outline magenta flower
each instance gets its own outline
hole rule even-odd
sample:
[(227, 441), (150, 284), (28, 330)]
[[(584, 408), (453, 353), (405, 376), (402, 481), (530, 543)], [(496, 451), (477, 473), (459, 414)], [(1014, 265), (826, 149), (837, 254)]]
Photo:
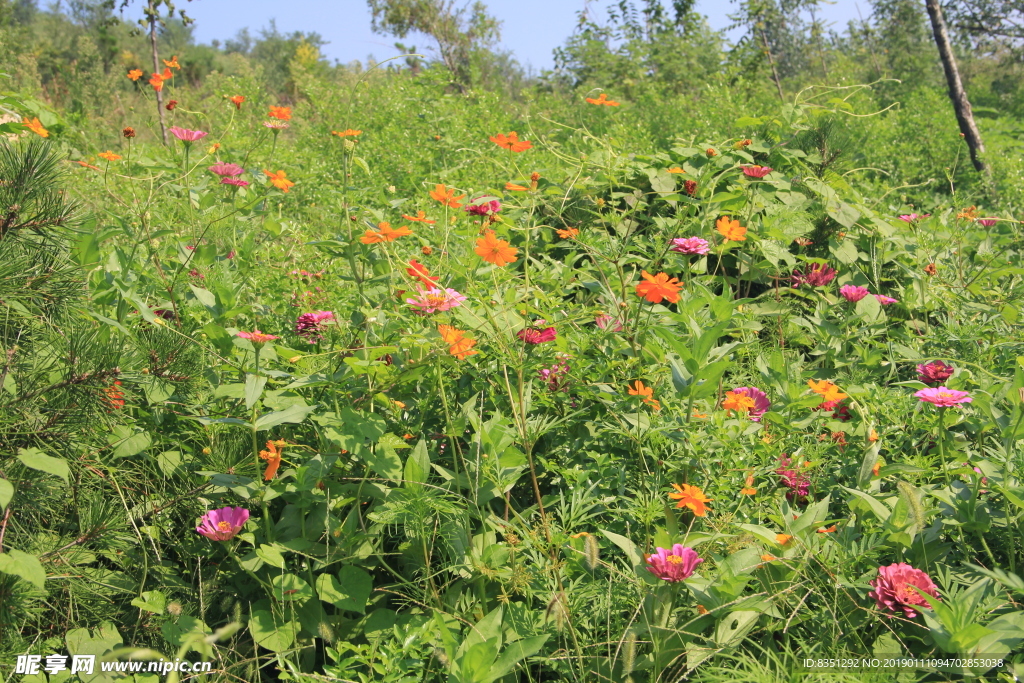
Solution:
[(491, 200), (493, 201), (484, 202), (467, 206), (465, 210), (469, 215), (486, 216), (496, 214), (501, 210), (501, 202), (497, 200)]
[(219, 162), (207, 168), (214, 174), (224, 177), (238, 176), (244, 173), (244, 169), (240, 165)]
[(927, 607), (928, 603), (917, 588), (934, 598), (939, 599), (937, 587), (926, 573), (905, 563), (898, 563), (879, 568), (877, 578), (870, 582), (873, 589), (867, 596), (875, 599), (877, 608), (887, 610), (895, 614), (901, 609), (907, 618), (917, 617), (916, 607)]
[(170, 132), (181, 141), (188, 143), (194, 142), (208, 135), (208, 133), (202, 131), (185, 129), (176, 126), (168, 128)]
[(685, 547), (680, 544), (674, 544), (671, 550), (656, 546), (656, 552), (646, 557), (647, 569), (658, 578), (673, 583), (684, 581), (692, 575), (697, 565), (703, 561), (691, 547)]
[(606, 314), (602, 314), (595, 317), (595, 323), (600, 329), (605, 330), (611, 328), (611, 331), (616, 332), (622, 331), (623, 327), (622, 323), (614, 318), (613, 316)]
[(564, 390), (568, 385), (568, 378), (569, 368), (567, 364), (568, 357), (563, 356), (559, 358), (559, 362), (547, 368), (543, 368), (538, 371), (541, 380), (545, 382), (550, 392), (556, 392)]
[(671, 240), (672, 246), (670, 250), (676, 252), (689, 255), (703, 255), (709, 253), (709, 244), (706, 240), (695, 237), (690, 237), (686, 238), (676, 238)]
[(519, 331), (516, 336), (523, 341), (529, 344), (539, 344), (555, 340), (557, 335), (556, 331), (554, 327), (548, 327), (543, 329), (533, 328), (525, 328)]
[(839, 289), (839, 293), (848, 301), (852, 303), (859, 301), (864, 298), (870, 293), (868, 289), (864, 287), (851, 285), (844, 285)]
[(257, 344), (261, 344), (278, 339), (280, 337), (263, 333), (257, 329), (256, 329), (251, 332), (243, 331), (238, 332), (236, 336), (249, 340), (253, 343)]
[(235, 177), (225, 177), (221, 179), (221, 184), (226, 184), (239, 187), (247, 187), (250, 183)]
[(827, 285), (836, 277), (837, 271), (826, 264), (815, 263), (804, 271), (794, 270), (792, 274), (792, 288), (798, 288), (803, 284), (807, 284), (813, 287), (819, 287)]
[(305, 339), (308, 343), (313, 344), (317, 343), (323, 339), (323, 331), (322, 327), (325, 322), (334, 321), (334, 314), (329, 311), (314, 311), (316, 312), (305, 313), (299, 316), (296, 322), (295, 329), (296, 334)]
[(926, 384), (935, 385), (939, 385), (945, 382), (953, 373), (955, 368), (939, 360), (935, 360), (927, 364), (920, 364), (916, 367), (918, 374), (918, 380)]
[(749, 410), (748, 415), (751, 421), (760, 422), (762, 415), (770, 409), (771, 403), (763, 391), (753, 387), (741, 387), (733, 390), (734, 394), (747, 396), (753, 400), (755, 405)]
[(852, 417), (847, 406), (841, 404), (841, 399), (832, 401), (824, 401), (811, 410), (817, 411), (821, 410), (828, 411), (832, 411), (831, 418), (843, 421), (849, 421)]
[(771, 167), (754, 165), (750, 166), (743, 166), (742, 169), (744, 175), (754, 178), (761, 179), (773, 171)]
[(898, 303), (898, 300), (884, 295), (876, 294), (874, 295), (876, 299), (881, 305), (889, 305), (894, 303)]
[(454, 307), (460, 306), (467, 298), (455, 290), (450, 288), (444, 289), (433, 288), (425, 291), (421, 290), (418, 298), (407, 298), (406, 303), (418, 308), (420, 313), (429, 314), (438, 311), (446, 311)]
[(985, 227), (991, 227), (995, 225), (999, 220), (995, 218), (979, 218), (976, 222), (981, 225)]
[(798, 469), (790, 468), (793, 462), (791, 458), (784, 454), (779, 458), (779, 467), (774, 471), (780, 478), (782, 485), (789, 489), (786, 494), (786, 498), (791, 502), (802, 502), (809, 494), (810, 481), (806, 475)]
[(912, 214), (901, 215), (897, 218), (906, 222), (913, 222), (923, 218), (930, 217), (930, 214), (922, 214), (910, 213)]
[(924, 402), (928, 402), (940, 407), (948, 407), (963, 403), (970, 403), (974, 399), (966, 392), (950, 389), (944, 386), (939, 386), (918, 391), (913, 395)]
[(209, 511), (201, 518), (200, 525), (195, 528), (198, 533), (212, 540), (219, 541), (226, 541), (235, 538), (251, 515), (247, 509), (239, 507), (226, 507)]

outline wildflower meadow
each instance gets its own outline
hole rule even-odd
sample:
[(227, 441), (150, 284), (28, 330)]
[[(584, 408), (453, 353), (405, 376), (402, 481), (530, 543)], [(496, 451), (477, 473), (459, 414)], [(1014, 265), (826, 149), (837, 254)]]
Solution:
[[(698, 98), (651, 94), (611, 77), (589, 89), (528, 85), (513, 96), (496, 88), (454, 86), (446, 66), (325, 71), (295, 65), (286, 88), (274, 87), (263, 69), (187, 76), (189, 62), (155, 38), (161, 70), (140, 57), (110, 69), (103, 86), (118, 97), (89, 114), (22, 86), (4, 94), (0, 173), (0, 671), (4, 681), (385, 681), (393, 683), (1018, 680), (1024, 660), (1024, 364), (1020, 145), (990, 156), (989, 175), (972, 170), (948, 100), (882, 83), (820, 82), (783, 93), (780, 76), (748, 91), (724, 78)], [(935, 129), (913, 139), (936, 159), (886, 160), (926, 109)], [(157, 673), (105, 664), (158, 660), (169, 665)], [(893, 97), (916, 98), (920, 108), (892, 106)]]

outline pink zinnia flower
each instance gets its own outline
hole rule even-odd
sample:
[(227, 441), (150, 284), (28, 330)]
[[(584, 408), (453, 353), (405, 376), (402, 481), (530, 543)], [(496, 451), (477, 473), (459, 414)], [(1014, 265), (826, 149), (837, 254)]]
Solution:
[(939, 387), (929, 388), (918, 391), (913, 395), (922, 401), (931, 403), (941, 407), (947, 407), (963, 403), (970, 403), (974, 399), (966, 392), (950, 389), (944, 386)]
[(489, 201), (467, 206), (464, 210), (471, 215), (484, 216), (492, 215), (498, 213), (501, 209), (501, 202), (497, 200), (493, 200)]
[(930, 214), (922, 214), (910, 213), (912, 214), (901, 215), (897, 218), (906, 222), (912, 222), (923, 218), (930, 217)]
[(852, 303), (859, 301), (864, 298), (870, 293), (868, 289), (864, 287), (851, 285), (844, 285), (839, 289), (839, 293), (848, 301)]
[(288, 128), (289, 124), (283, 121), (274, 120), (276, 121), (267, 121), (263, 122), (264, 126), (275, 131)]
[(742, 171), (746, 176), (754, 178), (761, 179), (773, 171), (771, 167), (754, 165), (750, 166), (743, 166)]
[(916, 367), (918, 374), (918, 380), (926, 384), (939, 385), (952, 376), (955, 368), (939, 360), (935, 360), (927, 364), (921, 364)]
[(782, 484), (789, 489), (786, 494), (787, 501), (799, 503), (809, 495), (810, 480), (801, 470), (789, 468), (793, 462), (791, 458), (784, 454), (779, 458), (779, 466), (775, 471), (780, 478)]
[(208, 133), (202, 131), (185, 129), (175, 126), (168, 129), (173, 135), (183, 142), (190, 143), (198, 140), (208, 135)]
[(898, 563), (879, 568), (877, 578), (870, 582), (873, 589), (867, 596), (875, 599), (877, 607), (895, 613), (901, 609), (907, 618), (917, 617), (916, 607), (927, 607), (928, 603), (917, 588), (934, 598), (939, 599), (937, 587), (926, 573), (905, 563)]
[(680, 544), (674, 544), (671, 550), (656, 546), (656, 552), (646, 557), (647, 569), (658, 578), (672, 583), (684, 581), (692, 575), (697, 565), (703, 561), (691, 547), (685, 547)]
[(220, 176), (237, 176), (243, 174), (244, 170), (241, 166), (234, 164), (219, 162), (207, 168), (213, 173)]
[(552, 341), (556, 338), (557, 334), (554, 327), (547, 327), (542, 330), (535, 328), (525, 328), (519, 331), (516, 336), (523, 341), (529, 344), (537, 344)]
[(884, 295), (876, 294), (874, 295), (876, 299), (881, 305), (889, 305), (894, 303), (898, 303), (898, 300)]
[(622, 323), (614, 318), (613, 316), (606, 314), (602, 314), (595, 317), (595, 323), (600, 329), (605, 330), (610, 328), (614, 332), (622, 331), (623, 327)]
[(755, 405), (747, 413), (751, 421), (760, 422), (762, 415), (770, 409), (771, 403), (764, 392), (758, 388), (750, 387), (741, 387), (733, 390), (733, 393), (746, 396), (752, 399)]
[(568, 384), (568, 378), (569, 368), (567, 364), (568, 357), (563, 356), (559, 360), (559, 362), (547, 368), (540, 369), (538, 372), (541, 380), (545, 382), (550, 392), (556, 392), (564, 390)]
[(225, 177), (221, 179), (221, 184), (226, 184), (234, 186), (243, 187), (247, 187), (249, 184), (249, 182), (233, 177)]
[(691, 255), (703, 255), (709, 253), (709, 244), (706, 240), (695, 237), (677, 238), (671, 240), (672, 246), (670, 250), (679, 253)]
[(256, 329), (251, 332), (243, 331), (238, 332), (236, 336), (249, 340), (254, 343), (261, 344), (278, 339), (280, 337), (263, 333), (257, 329)]
[(200, 525), (195, 528), (199, 534), (216, 541), (226, 541), (235, 538), (251, 515), (247, 509), (239, 507), (226, 507), (209, 511), (201, 518)]
[(841, 399), (832, 401), (824, 401), (812, 409), (816, 411), (820, 410), (833, 411), (831, 417), (841, 421), (849, 421), (852, 417), (847, 406), (841, 404)]
[(419, 293), (419, 298), (410, 298), (406, 299), (407, 303), (420, 309), (419, 312), (426, 314), (433, 313), (437, 311), (446, 311), (454, 307), (460, 306), (467, 298), (455, 290), (450, 288), (445, 289), (433, 288), (425, 291), (421, 290)]
[(808, 284), (814, 287), (819, 287), (827, 285), (836, 277), (837, 271), (826, 264), (815, 263), (803, 272), (799, 270), (794, 270), (792, 274), (792, 284), (793, 288), (798, 288), (803, 284)]
[(305, 313), (299, 316), (296, 322), (295, 331), (297, 335), (304, 338), (308, 343), (313, 344), (318, 343), (323, 337), (323, 333), (322, 326), (325, 322), (334, 320), (334, 316), (332, 312), (328, 311), (314, 311), (316, 312)]
[(981, 225), (985, 227), (991, 227), (995, 225), (999, 220), (995, 218), (979, 218), (976, 222)]

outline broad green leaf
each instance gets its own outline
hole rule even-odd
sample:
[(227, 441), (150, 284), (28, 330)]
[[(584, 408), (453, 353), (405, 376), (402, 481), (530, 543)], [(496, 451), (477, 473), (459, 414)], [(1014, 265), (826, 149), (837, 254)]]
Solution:
[(208, 290), (190, 284), (189, 286), (197, 300), (206, 307), (211, 309), (216, 307), (216, 298), (214, 294)]
[(352, 566), (345, 566), (339, 572), (337, 577), (326, 573), (320, 575), (317, 580), (316, 587), (320, 599), (333, 604), (339, 608), (364, 614), (367, 601), (372, 591), (373, 585), (372, 577), (362, 569)]
[(644, 564), (642, 555), (635, 543), (625, 537), (605, 530), (601, 530), (602, 534), (625, 552), (631, 564), (635, 568)]
[(16, 575), (41, 589), (45, 589), (46, 574), (41, 564), (35, 555), (28, 554), (13, 548), (9, 548), (4, 552), (0, 554), (0, 572)]
[(404, 473), (404, 478), (406, 482), (424, 483), (427, 480), (427, 476), (430, 470), (430, 460), (425, 440), (420, 439), (409, 455), (406, 461)]
[(295, 405), (283, 410), (264, 414), (257, 419), (256, 426), (256, 430), (266, 430), (283, 423), (301, 423), (311, 413), (315, 410), (316, 406), (307, 406)]
[(281, 552), (275, 544), (271, 545), (266, 544), (262, 544), (255, 551), (256, 555), (267, 564), (276, 567), (283, 569), (286, 565), (285, 559)]
[(518, 663), (537, 653), (551, 634), (545, 634), (538, 636), (522, 639), (509, 644), (494, 662), (484, 683), (491, 683), (509, 674)]
[(122, 458), (136, 455), (148, 449), (152, 444), (152, 438), (149, 432), (139, 432), (130, 436), (119, 443), (114, 450), (112, 454), (114, 458)]
[(262, 647), (273, 652), (281, 652), (289, 649), (294, 641), (300, 625), (295, 621), (280, 619), (276, 619), (271, 612), (263, 610), (254, 610), (251, 615), (249, 623), (249, 629), (255, 641)]
[(250, 410), (260, 398), (267, 381), (267, 376), (248, 373), (245, 380), (244, 391), (245, 406), (247, 410)]
[(5, 509), (14, 495), (15, 489), (12, 483), (6, 479), (0, 479), (0, 510)]
[(274, 599), (280, 602), (289, 601), (297, 601), (302, 602), (310, 598), (313, 594), (312, 589), (307, 582), (295, 575), (290, 573), (276, 575), (272, 580), (273, 593)]
[(132, 605), (146, 611), (156, 614), (162, 614), (166, 606), (166, 595), (160, 591), (148, 591), (131, 601)]
[(18, 460), (27, 467), (60, 477), (68, 484), (69, 468), (66, 462), (62, 459), (46, 455), (39, 449), (32, 448), (30, 449), (19, 449), (18, 454)]

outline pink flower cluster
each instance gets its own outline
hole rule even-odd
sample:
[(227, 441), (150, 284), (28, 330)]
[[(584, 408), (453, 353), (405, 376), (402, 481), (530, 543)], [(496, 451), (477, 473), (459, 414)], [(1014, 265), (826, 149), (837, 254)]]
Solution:
[(244, 169), (240, 165), (220, 162), (211, 166), (207, 169), (216, 175), (223, 177), (220, 184), (227, 184), (240, 187), (246, 187), (249, 183), (237, 177), (244, 173)]
[[(856, 303), (870, 294), (869, 290), (865, 287), (852, 285), (843, 285), (839, 291), (841, 296), (851, 303)], [(888, 305), (899, 302), (898, 300), (884, 295), (876, 294), (874, 296), (881, 305)]]
[(826, 264), (816, 263), (804, 270), (794, 270), (792, 274), (792, 288), (798, 288), (804, 284), (814, 287), (819, 287), (826, 286), (834, 280), (838, 272)]
[(887, 615), (891, 617), (901, 609), (907, 618), (917, 617), (916, 607), (927, 607), (928, 603), (917, 589), (934, 598), (939, 599), (937, 587), (926, 573), (905, 563), (897, 563), (884, 567), (879, 567), (878, 577), (870, 582), (873, 589), (867, 596), (875, 599), (878, 609), (886, 610), (894, 614)]
[(202, 131), (185, 129), (175, 126), (168, 129), (172, 134), (180, 140), (186, 143), (197, 141), (208, 135), (208, 133)]
[(920, 214), (912, 213), (910, 214), (900, 215), (899, 219), (909, 223), (916, 221), (920, 219), (930, 217), (931, 214)]
[(754, 401), (754, 407), (749, 410), (747, 414), (751, 421), (756, 422), (760, 422), (762, 416), (771, 408), (771, 402), (763, 391), (754, 387), (740, 387), (732, 390), (735, 394), (747, 396)]
[(501, 202), (497, 200), (491, 200), (491, 201), (470, 205), (465, 208), (466, 212), (471, 215), (482, 216), (488, 216), (498, 213), (501, 209)]
[(323, 324), (335, 319), (334, 314), (329, 311), (316, 311), (303, 314), (299, 316), (296, 322), (295, 329), (296, 334), (305, 339), (308, 343), (313, 344), (317, 343), (323, 339)]
[(919, 364), (916, 368), (918, 375), (918, 380), (925, 384), (936, 385), (943, 384), (954, 372), (955, 368), (939, 360), (935, 360), (927, 364)]
[(543, 329), (528, 327), (517, 332), (516, 336), (525, 343), (535, 345), (555, 340), (557, 336), (556, 331), (554, 327), (547, 327)]
[(607, 314), (602, 314), (595, 317), (595, 323), (597, 327), (603, 330), (611, 329), (612, 332), (617, 332), (622, 331), (623, 327), (622, 323), (612, 316)]
[(538, 372), (540, 379), (546, 383), (549, 391), (554, 393), (565, 390), (568, 385), (568, 374), (570, 369), (567, 363), (569, 357), (565, 356), (560, 356), (557, 362), (549, 367), (540, 369)]
[(689, 237), (687, 238), (676, 238), (671, 240), (672, 247), (669, 249), (674, 252), (690, 255), (701, 255), (708, 254), (710, 250), (709, 244), (706, 240), (695, 237)]
[(219, 541), (226, 541), (235, 538), (250, 516), (249, 510), (239, 507), (225, 507), (207, 512), (200, 520), (200, 525), (195, 528), (198, 533), (212, 540)]
[(443, 289), (437, 288), (432, 288), (428, 290), (420, 290), (417, 298), (407, 298), (405, 302), (417, 308), (420, 314), (429, 314), (440, 311), (446, 311), (461, 305), (467, 298), (455, 290), (450, 288)]
[(928, 402), (940, 407), (949, 407), (963, 403), (970, 403), (974, 399), (966, 392), (950, 389), (944, 386), (926, 388), (913, 394), (924, 402)]
[(653, 575), (662, 580), (674, 583), (683, 581), (693, 574), (697, 565), (704, 561), (691, 547), (685, 547), (680, 544), (674, 544), (671, 550), (656, 546), (656, 553), (646, 556), (647, 568)]
[(780, 477), (782, 485), (789, 489), (786, 494), (786, 498), (791, 502), (802, 502), (809, 494), (810, 479), (800, 469), (793, 467), (793, 460), (784, 453), (779, 460), (779, 466), (775, 472)]

